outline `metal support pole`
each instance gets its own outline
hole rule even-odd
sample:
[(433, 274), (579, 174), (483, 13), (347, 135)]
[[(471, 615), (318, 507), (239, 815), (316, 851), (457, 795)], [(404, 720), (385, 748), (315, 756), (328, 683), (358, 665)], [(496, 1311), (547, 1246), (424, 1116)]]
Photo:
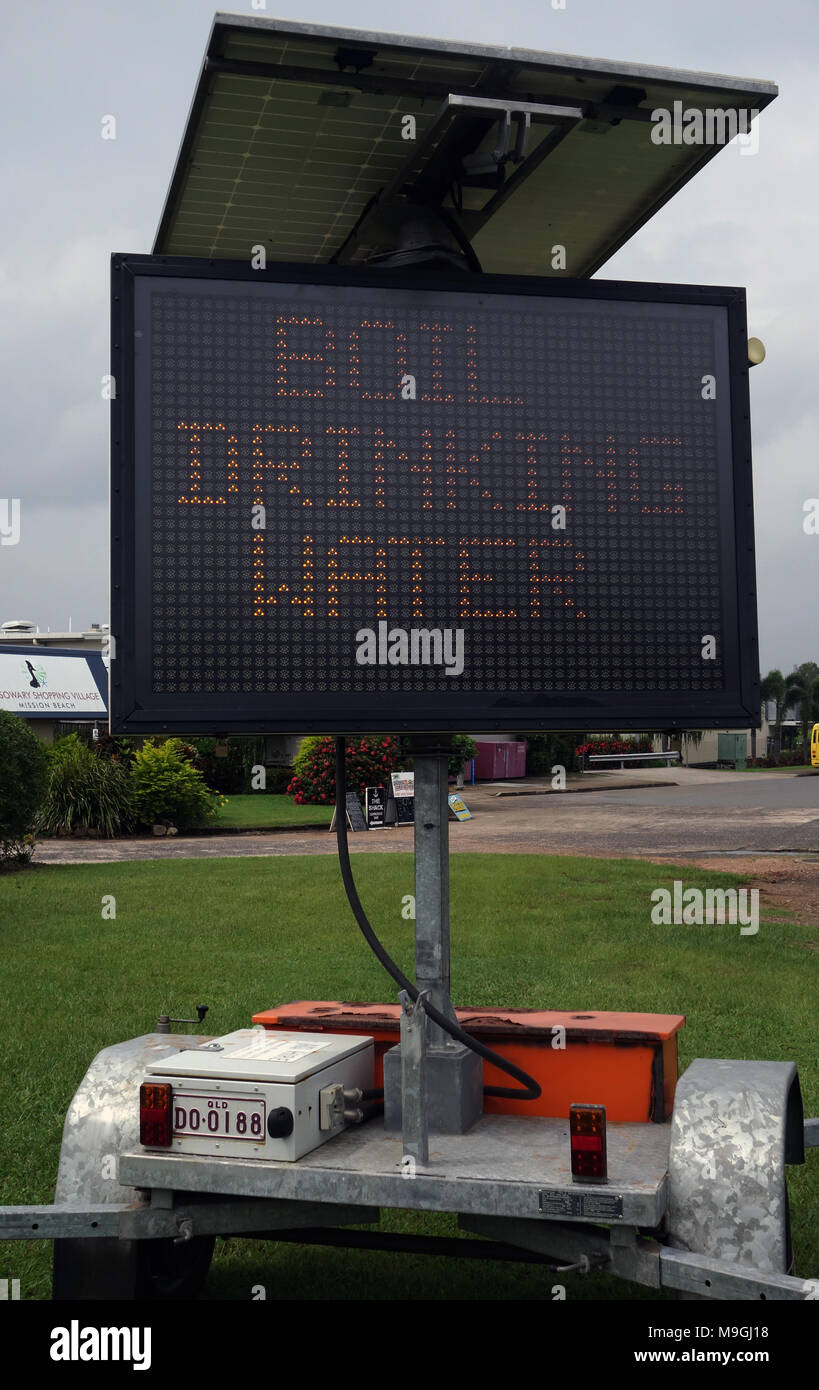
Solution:
[[(415, 737), (412, 748), (414, 769), (415, 927), (416, 983), (427, 996), (431, 1005), (446, 1018), (457, 1021), (450, 996), (448, 794), (448, 760), (452, 747), (448, 738), (432, 735)], [(453, 1039), (442, 1027), (427, 1016), (425, 1048), (424, 1127), (433, 1133), (466, 1133), (482, 1114), (482, 1060), (470, 1049)], [(404, 1020), (402, 1016), (402, 1047), (389, 1050), (384, 1056), (385, 1129), (406, 1131), (402, 1114), (407, 1104), (414, 1106), (412, 1071), (404, 1073)]]
[[(439, 1011), (456, 1021), (450, 997), (449, 859), (448, 796), (448, 739), (443, 746), (418, 741), (419, 751), (414, 754), (415, 942), (416, 983), (419, 989), (428, 991), (431, 1002)], [(448, 1047), (452, 1041), (441, 1027), (429, 1020), (428, 1042), (430, 1047)]]
[(427, 1166), (429, 1161), (426, 1095), (426, 1069), (427, 1031), (430, 1024), (423, 1005), (427, 992), (422, 990), (415, 1004), (405, 990), (400, 992), (399, 999), (401, 1004), (400, 1027), (401, 1047), (402, 1139), (403, 1153), (415, 1159), (418, 1164)]

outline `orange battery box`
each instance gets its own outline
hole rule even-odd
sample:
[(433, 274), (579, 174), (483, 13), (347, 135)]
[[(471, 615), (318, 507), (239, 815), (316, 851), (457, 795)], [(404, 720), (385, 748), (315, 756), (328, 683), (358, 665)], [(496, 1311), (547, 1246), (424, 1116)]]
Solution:
[[(604, 1105), (609, 1122), (663, 1122), (670, 1117), (678, 1073), (677, 1034), (685, 1021), (684, 1016), (640, 1013), (550, 1011), (458, 1008), (456, 1013), (460, 1027), (538, 1080), (542, 1094), (536, 1102), (486, 1096), (484, 1112), (568, 1118), (570, 1105), (582, 1100)], [(253, 1022), (274, 1030), (369, 1034), (375, 1042), (375, 1086), (383, 1086), (383, 1055), (399, 1041), (399, 1005), (328, 1001), (297, 1001), (253, 1014)], [(494, 1065), (484, 1062), (484, 1085), (517, 1085)]]

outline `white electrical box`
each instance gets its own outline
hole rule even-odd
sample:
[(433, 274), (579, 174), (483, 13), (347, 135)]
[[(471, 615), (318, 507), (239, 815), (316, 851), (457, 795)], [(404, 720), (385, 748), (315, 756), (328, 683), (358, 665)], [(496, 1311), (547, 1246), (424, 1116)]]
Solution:
[(194, 1049), (185, 1050), (147, 1065), (146, 1080), (169, 1083), (172, 1088), (172, 1148), (186, 1153), (233, 1157), (296, 1160), (347, 1127), (343, 1109), (358, 1107), (355, 1101), (346, 1102), (343, 1091), (372, 1089), (374, 1082), (374, 1046), (372, 1037), (344, 1034), (280, 1032), (251, 1028), (238, 1030)]

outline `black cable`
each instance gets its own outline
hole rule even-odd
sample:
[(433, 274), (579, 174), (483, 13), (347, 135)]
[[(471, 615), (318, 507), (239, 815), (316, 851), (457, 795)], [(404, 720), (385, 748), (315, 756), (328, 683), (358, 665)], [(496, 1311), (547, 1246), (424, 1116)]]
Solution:
[[(346, 740), (342, 737), (336, 737), (336, 836), (342, 878), (350, 906), (367, 943), (382, 965), (392, 978), (415, 1002), (420, 994), (417, 986), (406, 977), (389, 955), (376, 935), (365, 913), (357, 892), (352, 872), (347, 834), (346, 813)], [(537, 1100), (541, 1094), (541, 1087), (531, 1076), (504, 1057), (488, 1048), (435, 1008), (428, 1000), (423, 1000), (423, 1006), (428, 1016), (455, 1040), (462, 1043), (478, 1055), (521, 1083), (523, 1089), (493, 1086), (484, 1087), (484, 1095), (522, 1100)]]

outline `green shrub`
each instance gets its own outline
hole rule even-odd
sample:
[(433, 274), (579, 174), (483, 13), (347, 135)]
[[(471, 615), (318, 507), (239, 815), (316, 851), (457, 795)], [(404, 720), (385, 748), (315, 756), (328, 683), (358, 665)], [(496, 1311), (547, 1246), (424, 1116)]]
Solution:
[(47, 759), (44, 745), (19, 716), (0, 709), (0, 868), (11, 863), (25, 863), (30, 859), (33, 848), (35, 822), (47, 781)]
[(283, 766), (266, 767), (265, 792), (275, 794), (285, 794), (294, 775), (294, 768)]
[(226, 744), (227, 752), (223, 757), (217, 754), (217, 739), (209, 736), (195, 737), (191, 742), (193, 764), (203, 775), (208, 785), (214, 790), (228, 794), (238, 794), (251, 792), (251, 770), (257, 761), (257, 739), (250, 737), (230, 737)]
[(38, 829), (53, 834), (67, 834), (77, 831), (98, 833), (108, 839), (133, 828), (134, 816), (129, 779), (126, 769), (111, 760), (100, 757), (78, 739), (71, 746), (72, 735), (65, 740), (52, 758), (46, 795), (38, 819)]
[(567, 772), (574, 770), (578, 766), (575, 749), (579, 737), (576, 733), (527, 734), (526, 776), (549, 776), (553, 766), (564, 766)]
[(188, 759), (186, 753), (190, 748), (178, 739), (169, 739), (158, 743), (148, 742), (134, 756), (130, 777), (134, 810), (138, 824), (146, 827), (158, 823), (172, 824), (179, 828), (191, 828), (205, 823), (225, 799), (215, 795), (207, 785), (202, 774)]
[(88, 746), (83, 742), (75, 732), (54, 740), (51, 744), (45, 746), (46, 755), (49, 771), (58, 763), (74, 755), (78, 749), (83, 749)]
[(111, 760), (128, 770), (132, 763), (136, 752), (142, 741), (134, 737), (114, 736), (101, 731), (98, 740), (90, 745), (91, 749), (97, 756)]
[(805, 751), (804, 744), (794, 749), (783, 750), (778, 754), (769, 754), (755, 758), (747, 757), (747, 767), (801, 767), (810, 765), (810, 753)]
[(465, 764), (475, 757), (477, 752), (477, 746), (474, 739), (467, 735), (458, 734), (453, 736), (453, 752), (448, 761), (448, 771), (450, 776), (457, 776), (463, 772)]

